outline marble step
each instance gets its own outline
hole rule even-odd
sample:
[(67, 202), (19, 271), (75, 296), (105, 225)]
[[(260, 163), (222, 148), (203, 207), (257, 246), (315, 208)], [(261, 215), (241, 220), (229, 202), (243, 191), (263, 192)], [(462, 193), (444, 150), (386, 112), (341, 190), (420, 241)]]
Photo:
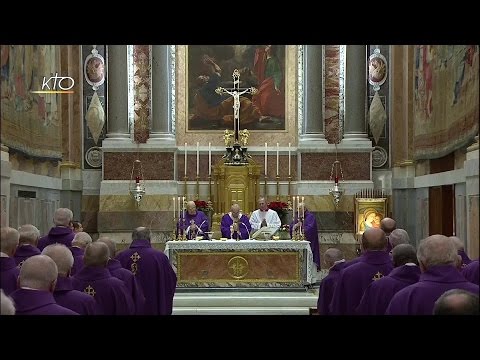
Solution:
[(279, 307), (276, 306), (272, 307), (174, 307), (172, 314), (175, 315), (309, 315), (310, 311), (308, 307)]

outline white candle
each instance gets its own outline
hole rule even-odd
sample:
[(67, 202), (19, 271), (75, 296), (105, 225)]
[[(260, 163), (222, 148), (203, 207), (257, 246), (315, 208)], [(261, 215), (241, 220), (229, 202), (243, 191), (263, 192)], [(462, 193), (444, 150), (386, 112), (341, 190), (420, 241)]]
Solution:
[(304, 196), (302, 196), (302, 219), (304, 219), (305, 210), (304, 207), (305, 207), (304, 204), (305, 199), (304, 201)]
[(173, 199), (173, 204), (174, 218), (175, 220), (176, 212), (176, 201), (174, 196)]
[(279, 173), (279, 143), (277, 143), (277, 154), (276, 169), (276, 174), (278, 177)]
[(209, 175), (211, 175), (211, 144), (209, 141)]
[(178, 208), (178, 218), (180, 221), (181, 217), (181, 203), (180, 196), (177, 196)]
[(197, 156), (196, 171), (196, 175), (199, 176), (199, 142), (197, 142)]
[(288, 155), (288, 176), (292, 175), (291, 174), (291, 143), (289, 143), (288, 146), (289, 146)]
[(300, 216), (300, 199), (298, 195), (297, 197), (297, 220), (299, 220)]
[(295, 196), (293, 196), (293, 219), (295, 216)]
[(267, 175), (267, 143), (265, 143), (265, 157), (264, 166), (265, 168), (264, 173), (266, 177)]
[(187, 143), (185, 143), (185, 152), (184, 156), (185, 154), (184, 167), (185, 168), (184, 172), (185, 178), (187, 175)]

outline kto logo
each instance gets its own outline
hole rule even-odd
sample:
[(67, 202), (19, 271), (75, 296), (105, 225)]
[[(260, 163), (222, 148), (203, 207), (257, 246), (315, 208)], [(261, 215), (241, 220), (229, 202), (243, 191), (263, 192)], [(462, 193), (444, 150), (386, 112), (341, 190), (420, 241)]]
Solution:
[(32, 93), (43, 94), (72, 94), (75, 92), (71, 90), (75, 84), (74, 78), (66, 76), (58, 76), (58, 72), (53, 76), (49, 78), (43, 77), (42, 90), (36, 91), (32, 91)]

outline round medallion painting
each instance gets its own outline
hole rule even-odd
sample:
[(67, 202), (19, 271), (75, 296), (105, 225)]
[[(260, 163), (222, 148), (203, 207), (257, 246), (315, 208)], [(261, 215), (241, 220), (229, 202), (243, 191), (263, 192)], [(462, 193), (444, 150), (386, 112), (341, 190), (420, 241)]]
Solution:
[(375, 49), (374, 53), (369, 57), (368, 70), (368, 79), (370, 84), (372, 85), (378, 90), (382, 84), (386, 81), (387, 75), (387, 62), (385, 57), (381, 54), (379, 49)]
[(96, 90), (104, 83), (105, 79), (105, 65), (104, 58), (100, 54), (96, 53), (91, 53), (93, 54), (88, 55), (85, 61), (84, 70), (84, 75), (87, 82), (90, 85)]

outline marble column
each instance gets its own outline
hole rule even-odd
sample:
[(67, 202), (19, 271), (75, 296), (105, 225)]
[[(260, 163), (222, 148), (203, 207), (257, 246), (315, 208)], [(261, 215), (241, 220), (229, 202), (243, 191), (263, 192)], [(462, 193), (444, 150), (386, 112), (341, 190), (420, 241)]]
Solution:
[(149, 142), (156, 141), (175, 143), (175, 138), (172, 133), (172, 129), (170, 116), (169, 99), (170, 84), (169, 77), (169, 45), (152, 45), (152, 82), (151, 86), (152, 92), (152, 129), (150, 135)]
[(9, 226), (9, 215), (10, 193), (10, 185), (11, 171), (12, 167), (9, 158), (9, 148), (0, 143), (1, 153), (0, 160), (1, 180), (1, 184), (0, 223), (1, 226)]
[(107, 50), (108, 64), (107, 72), (108, 80), (108, 126), (107, 139), (125, 139), (129, 138), (128, 123), (128, 72), (127, 49), (127, 45), (109, 45)]
[(366, 84), (367, 80), (366, 69), (366, 45), (346, 45), (345, 92), (345, 105), (344, 128), (344, 140), (368, 140), (366, 129)]

